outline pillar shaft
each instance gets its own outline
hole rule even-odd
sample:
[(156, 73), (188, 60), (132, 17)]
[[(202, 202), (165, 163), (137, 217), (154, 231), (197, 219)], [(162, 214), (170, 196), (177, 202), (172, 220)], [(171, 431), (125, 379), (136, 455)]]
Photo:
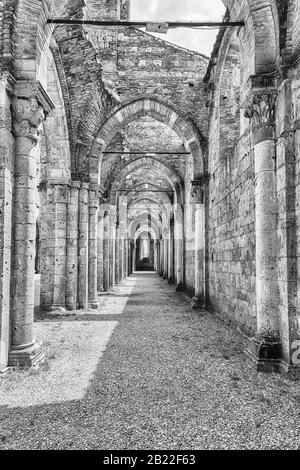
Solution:
[(78, 274), (78, 216), (79, 194), (80, 182), (73, 182), (70, 188), (70, 192), (67, 219), (67, 246), (66, 281), (66, 308), (70, 310), (75, 310), (77, 307)]
[(183, 222), (182, 209), (178, 207), (175, 212), (174, 228), (175, 232), (175, 274), (176, 288), (179, 292), (183, 287)]
[(66, 250), (67, 228), (67, 201), (69, 189), (67, 185), (55, 185), (53, 189), (54, 193), (55, 216), (54, 241), (54, 274), (53, 297), (53, 307), (55, 308), (60, 307), (65, 308), (66, 270)]
[(119, 227), (116, 231), (115, 246), (115, 283), (118, 284), (119, 284), (120, 280), (120, 242)]
[(203, 308), (205, 305), (205, 268), (204, 263), (205, 227), (204, 198), (204, 179), (201, 180), (193, 181), (193, 196), (195, 203), (194, 207), (195, 213), (195, 221), (194, 244), (195, 275), (194, 288), (194, 296), (192, 304), (192, 308)]
[(105, 210), (103, 221), (103, 288), (106, 293), (109, 289), (110, 268), (109, 263), (109, 251), (110, 247), (109, 245), (110, 223), (110, 219), (109, 212)]
[(103, 245), (104, 223), (104, 213), (102, 209), (98, 214), (98, 225), (97, 238), (98, 236), (97, 245), (97, 286), (98, 292), (102, 292), (104, 290), (103, 283), (103, 276), (104, 272), (103, 263)]
[(111, 207), (110, 212), (110, 220), (109, 241), (109, 286), (110, 288), (114, 287), (115, 283), (115, 255), (116, 251), (115, 250), (116, 228), (116, 211), (115, 207)]
[(97, 188), (90, 187), (89, 196), (89, 235), (88, 258), (88, 280), (89, 300), (89, 304), (90, 308), (98, 309), (97, 281), (97, 242), (98, 234), (97, 236), (98, 224), (98, 206), (99, 202)]
[(44, 119), (44, 110), (48, 111), (53, 108), (53, 105), (45, 92), (39, 84), (19, 81), (15, 84), (15, 95), (12, 100), (13, 120), (13, 131), (15, 138), (15, 182), (13, 216), (14, 250), (12, 260), (12, 279), (11, 328), (11, 350), (9, 356), (9, 365), (34, 365), (44, 358), (43, 348), (35, 342), (33, 331), (34, 294), (35, 253), (37, 212), (36, 203), (37, 179), (37, 149), (36, 144), (40, 135), (39, 128)]
[(1, 208), (0, 217), (0, 223), (2, 234), (0, 238), (0, 267), (1, 271), (0, 280), (0, 344), (0, 371), (5, 369), (7, 365), (10, 344), (10, 320), (9, 316), (10, 304), (10, 291), (12, 244), (12, 233), (11, 229), (12, 223), (12, 214), (13, 162), (12, 154), (13, 156), (14, 140), (11, 131), (10, 113), (11, 101), (9, 92), (11, 88), (10, 80), (8, 76), (7, 83), (3, 77), (0, 87), (0, 115), (4, 117), (0, 123), (1, 160), (0, 173), (0, 204)]
[(89, 220), (89, 183), (82, 183), (79, 192), (79, 230), (78, 253), (78, 300), (79, 308), (87, 309), (88, 305), (88, 242)]
[(278, 336), (278, 328), (277, 307), (278, 303), (277, 286), (277, 207), (276, 186), (275, 163), (275, 141), (269, 140), (255, 144), (255, 174), (256, 178), (255, 193), (256, 247), (256, 283), (257, 305), (257, 334), (264, 336)]

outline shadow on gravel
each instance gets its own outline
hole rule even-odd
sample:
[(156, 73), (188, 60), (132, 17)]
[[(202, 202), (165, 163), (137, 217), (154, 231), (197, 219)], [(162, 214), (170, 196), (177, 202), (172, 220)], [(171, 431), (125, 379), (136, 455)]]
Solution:
[[(228, 449), (299, 448), (299, 385), (292, 385), (279, 376), (259, 374), (246, 363), (243, 355), (244, 341), (238, 334), (228, 328), (210, 313), (200, 318), (182, 298), (180, 294), (173, 293), (170, 286), (161, 283), (153, 274), (135, 274), (137, 282), (134, 288), (134, 300), (130, 297), (123, 314), (118, 316), (118, 322), (83, 399), (60, 403), (50, 404), (20, 408), (0, 407), (0, 449), (163, 449)], [(112, 320), (115, 316), (87, 313), (71, 319), (58, 316), (60, 321), (93, 320)], [(175, 302), (172, 308), (166, 308), (170, 294)], [(52, 367), (49, 358), (46, 367)], [(82, 368), (86, 366), (82, 357)]]

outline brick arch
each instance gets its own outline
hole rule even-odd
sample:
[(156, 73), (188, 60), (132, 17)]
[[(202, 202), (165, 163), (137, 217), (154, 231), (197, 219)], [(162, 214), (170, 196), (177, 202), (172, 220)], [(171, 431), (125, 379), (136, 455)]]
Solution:
[(147, 233), (147, 232), (151, 234), (154, 241), (159, 239), (159, 235), (158, 234), (152, 227), (147, 227), (149, 228), (142, 228), (137, 231), (134, 236), (134, 240), (136, 241), (142, 233)]
[(128, 205), (128, 208), (130, 208), (136, 204), (142, 201), (149, 201), (157, 206), (157, 205), (160, 206), (162, 205), (167, 206), (173, 205), (172, 204), (169, 198), (166, 194), (162, 193), (158, 196), (156, 196), (157, 200), (153, 195), (150, 199), (150, 196), (141, 195), (141, 197), (133, 201), (130, 201)]
[(153, 168), (154, 169), (160, 172), (163, 171), (163, 175), (169, 182), (173, 188), (178, 199), (181, 200), (182, 198), (182, 188), (181, 179), (179, 175), (174, 170), (169, 168), (168, 166), (152, 157), (143, 156), (133, 161), (128, 163), (123, 169), (123, 170), (117, 173), (118, 174), (114, 173), (109, 195), (111, 204), (115, 204), (119, 185), (130, 172), (147, 165), (150, 163)]
[[(52, 16), (58, 16), (71, 17), (74, 12), (83, 16), (84, 0), (42, 0), (33, 2), (32, 0), (17, 0), (15, 10), (15, 23), (14, 54), (15, 70), (17, 78), (36, 80), (39, 76), (40, 64), (44, 49), (49, 47), (50, 42), (54, 27), (46, 24), (46, 20)], [(24, 61), (26, 61), (26, 67), (24, 67)]]
[(253, 74), (258, 74), (273, 71), (276, 65), (276, 61), (279, 54), (279, 25), (278, 12), (276, 0), (222, 0), (223, 4), (229, 9), (231, 20), (239, 20), (244, 19), (246, 23), (246, 36), (247, 40), (253, 40), (254, 67)]
[[(137, 231), (137, 225), (140, 223), (139, 220), (134, 220), (130, 225), (128, 229), (128, 232), (132, 239), (133, 238), (134, 238)], [(152, 219), (150, 222), (151, 225), (156, 232), (159, 237), (159, 233), (160, 233), (158, 224)], [(148, 227), (142, 227), (138, 230), (146, 231), (144, 230)], [(147, 214), (147, 212), (143, 212), (146, 214)]]
[(99, 155), (99, 150), (106, 148), (114, 136), (121, 128), (143, 116), (151, 117), (163, 123), (175, 131), (185, 142), (187, 147), (193, 156), (194, 168), (194, 179), (198, 179), (204, 172), (205, 162), (204, 164), (203, 150), (205, 147), (205, 140), (196, 126), (191, 119), (174, 106), (167, 103), (156, 96), (143, 96), (145, 97), (135, 99), (115, 109), (110, 114), (107, 120), (100, 129), (94, 141), (91, 151), (91, 157)]
[[(144, 182), (138, 183), (135, 185), (125, 193), (123, 191), (123, 195), (124, 195), (128, 196), (130, 193), (132, 188), (133, 189), (140, 188), (140, 187), (145, 185), (146, 184), (151, 186), (157, 189), (160, 189), (160, 186), (153, 183), (151, 183), (147, 181), (142, 181)], [(171, 204), (171, 199), (167, 192), (164, 194), (168, 199), (170, 202)], [(143, 188), (145, 192), (147, 192), (147, 188)], [(161, 194), (163, 194), (162, 192)]]

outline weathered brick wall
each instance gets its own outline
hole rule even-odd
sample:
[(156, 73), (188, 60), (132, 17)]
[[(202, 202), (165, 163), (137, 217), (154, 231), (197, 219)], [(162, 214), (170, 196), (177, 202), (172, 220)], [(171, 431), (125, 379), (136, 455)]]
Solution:
[(104, 30), (95, 31), (90, 28), (88, 32), (88, 37), (100, 53), (100, 59), (103, 64), (103, 76), (113, 82), (114, 86), (123, 102), (142, 95), (148, 94), (160, 96), (190, 115), (204, 135), (207, 130), (206, 107), (206, 95), (201, 78), (205, 75), (208, 61), (205, 56), (184, 49), (168, 43), (152, 36), (135, 28), (118, 28), (118, 33)]
[(145, 94), (157, 95), (169, 101), (192, 118), (204, 135), (207, 131), (206, 108), (206, 96), (201, 78), (204, 76), (207, 66), (207, 60), (203, 55), (191, 52), (167, 43), (135, 28), (127, 28), (119, 32), (118, 39), (118, 75), (119, 81), (118, 92), (123, 101)]

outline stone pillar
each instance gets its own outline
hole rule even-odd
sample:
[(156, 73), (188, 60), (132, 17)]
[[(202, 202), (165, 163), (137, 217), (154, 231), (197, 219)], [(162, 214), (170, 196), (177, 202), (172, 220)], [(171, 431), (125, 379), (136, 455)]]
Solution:
[(120, 237), (119, 244), (119, 280), (120, 282), (123, 280), (124, 276), (124, 239), (121, 235)]
[(89, 224), (89, 183), (82, 183), (79, 192), (79, 230), (78, 253), (78, 304), (79, 308), (87, 309), (88, 305), (88, 246)]
[(116, 230), (115, 247), (115, 283), (118, 284), (119, 284), (120, 280), (120, 231), (119, 226)]
[(79, 197), (80, 181), (75, 181), (71, 182), (67, 215), (67, 244), (66, 283), (66, 308), (69, 310), (77, 310), (77, 299), (78, 277), (78, 213)]
[(174, 280), (174, 218), (173, 214), (170, 215), (169, 232), (169, 238), (168, 243), (169, 247), (168, 250), (168, 282), (173, 284)]
[(132, 246), (132, 271), (133, 273), (136, 269), (136, 242), (131, 242), (133, 243)]
[(98, 184), (90, 184), (89, 199), (89, 235), (88, 258), (88, 280), (89, 302), (89, 307), (93, 309), (98, 309), (99, 305), (98, 301), (97, 284), (97, 242), (98, 234), (97, 236), (98, 224), (98, 209), (99, 205)]
[(126, 278), (129, 274), (129, 265), (128, 246), (129, 246), (127, 237), (125, 237), (124, 240), (124, 278)]
[(8, 74), (3, 74), (0, 83), (0, 176), (0, 225), (1, 229), (0, 244), (0, 371), (7, 367), (10, 344), (10, 283), (11, 277), (12, 235), (11, 231), (12, 223), (12, 201), (14, 149), (14, 139), (11, 130), (11, 95), (13, 92), (14, 79)]
[(109, 291), (110, 267), (109, 264), (109, 245), (110, 223), (110, 216), (109, 211), (106, 210), (104, 213), (103, 224), (103, 290), (107, 292)]
[(257, 317), (257, 334), (249, 341), (248, 348), (246, 352), (259, 371), (278, 371), (280, 367), (281, 347), (279, 338), (278, 319), (277, 255), (277, 210), (276, 177), (275, 124), (275, 110), (276, 94), (273, 89), (254, 89), (251, 105), (246, 112), (246, 116), (252, 118), (252, 128), (254, 141), (255, 167), (255, 212), (256, 234), (256, 295)]
[(52, 308), (65, 308), (66, 301), (65, 297), (66, 269), (66, 250), (67, 228), (67, 206), (69, 189), (67, 185), (55, 185), (53, 188), (54, 204), (55, 210), (54, 247), (54, 275), (53, 298)]
[(129, 270), (129, 274), (130, 276), (133, 272), (133, 259), (134, 243), (133, 241), (129, 239), (128, 242), (129, 246), (128, 251), (128, 260)]
[(168, 275), (168, 239), (166, 235), (165, 238), (163, 240), (164, 249), (163, 254), (164, 252), (163, 267), (163, 279), (167, 279)]
[(115, 283), (115, 250), (116, 228), (116, 208), (115, 206), (111, 206), (110, 211), (110, 215), (109, 248), (109, 286), (110, 288), (114, 287)]
[(192, 302), (192, 307), (195, 309), (200, 308), (204, 308), (205, 304), (205, 268), (204, 264), (205, 254), (204, 250), (205, 240), (205, 229), (204, 231), (205, 224), (204, 201), (204, 181), (192, 181), (193, 189), (193, 196), (195, 204), (195, 228), (194, 243), (195, 257), (194, 255), (195, 263), (195, 290)]
[(104, 272), (103, 265), (103, 242), (104, 236), (103, 238), (104, 230), (104, 211), (101, 205), (100, 208), (98, 212), (98, 225), (97, 238), (98, 236), (97, 245), (97, 288), (98, 292), (103, 292), (104, 288), (103, 287), (103, 276)]
[(175, 235), (175, 275), (176, 291), (181, 291), (183, 288), (183, 216), (181, 207), (177, 207), (175, 211), (174, 227)]
[(164, 267), (164, 241), (162, 237), (160, 240), (160, 271), (159, 275), (162, 277), (163, 277)]
[(53, 108), (53, 104), (39, 83), (25, 82), (16, 82), (15, 89), (15, 95), (12, 99), (13, 123), (13, 133), (15, 137), (15, 183), (13, 217), (13, 225), (14, 247), (12, 262), (11, 305), (11, 349), (9, 355), (9, 366), (34, 366), (44, 358), (44, 351), (41, 345), (36, 343), (33, 331), (34, 303), (35, 244), (36, 238), (36, 220), (37, 216), (36, 205), (37, 177), (37, 149), (36, 145), (40, 135), (40, 126), (44, 119), (44, 111), (49, 111)]

